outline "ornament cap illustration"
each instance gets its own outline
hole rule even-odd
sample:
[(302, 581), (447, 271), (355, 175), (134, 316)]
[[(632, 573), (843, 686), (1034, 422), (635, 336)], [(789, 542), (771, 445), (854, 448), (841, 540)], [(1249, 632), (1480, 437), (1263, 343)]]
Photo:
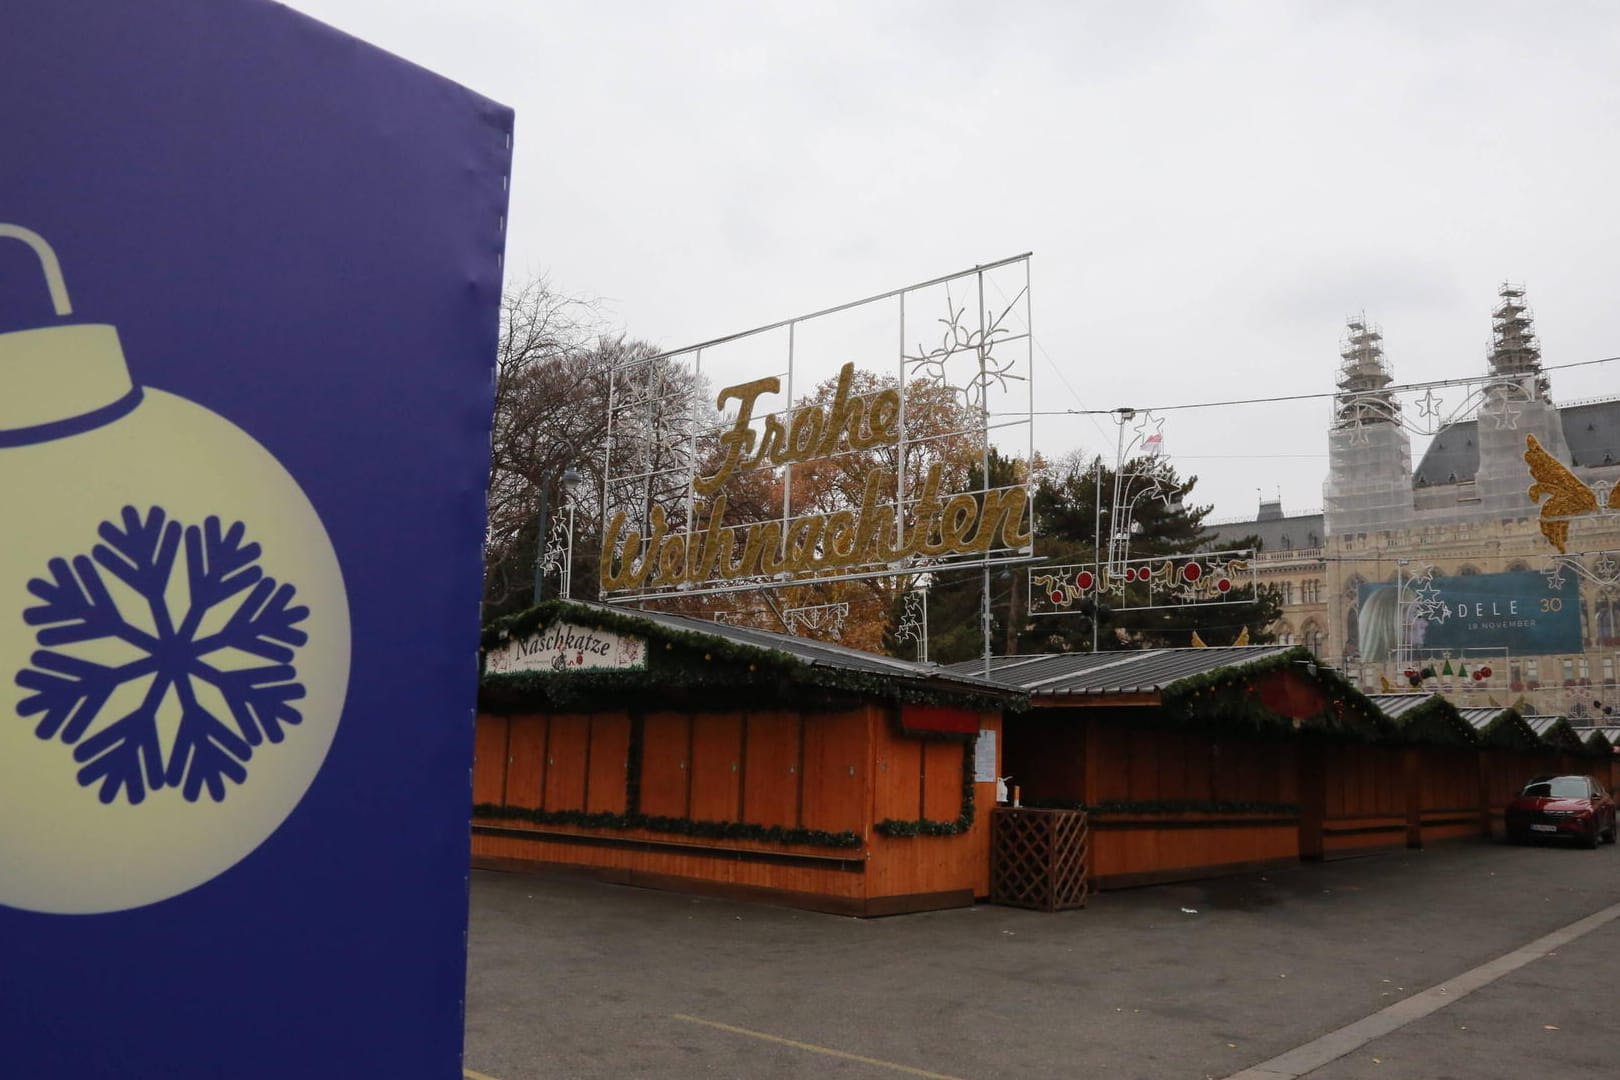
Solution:
[[(132, 381), (116, 329), (107, 324), (64, 324), (0, 334), (0, 446), (26, 445), (74, 434), (117, 418), (135, 407), (142, 396)], [(20, 226), (0, 222), (0, 239), (17, 239), (32, 249), (38, 258), (54, 311), (61, 318), (72, 314), (72, 308), (59, 262), (53, 249), (38, 233)]]

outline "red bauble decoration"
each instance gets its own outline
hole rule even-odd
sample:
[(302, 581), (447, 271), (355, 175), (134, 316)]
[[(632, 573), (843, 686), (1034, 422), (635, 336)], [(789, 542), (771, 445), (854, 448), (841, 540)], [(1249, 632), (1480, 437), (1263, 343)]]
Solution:
[(1055, 604), (1062, 604), (1064, 597), (1062, 591), (1054, 590), (1049, 594), (1051, 602)]
[(1229, 592), (1233, 586), (1229, 579), (1223, 577), (1218, 579), (1215, 586), (1218, 591), (1223, 594)]
[(1082, 591), (1090, 591), (1093, 587), (1095, 583), (1095, 576), (1089, 571), (1081, 571), (1077, 576), (1076, 581), (1078, 588)]
[(1197, 562), (1190, 562), (1181, 568), (1181, 573), (1184, 579), (1188, 582), (1196, 582), (1202, 573), (1202, 568)]
[(1492, 674), (1492, 670), (1488, 665), (1480, 669), (1481, 678), (1490, 678)]

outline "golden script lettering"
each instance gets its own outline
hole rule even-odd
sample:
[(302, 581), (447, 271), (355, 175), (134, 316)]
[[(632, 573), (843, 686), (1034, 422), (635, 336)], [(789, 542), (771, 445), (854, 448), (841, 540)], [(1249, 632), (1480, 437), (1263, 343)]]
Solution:
[(1010, 487), (941, 496), (941, 465), (930, 465), (907, 522), (898, 521), (895, 505), (880, 500), (896, 487), (893, 471), (875, 468), (866, 475), (860, 508), (801, 516), (786, 523), (776, 519), (726, 526), (727, 496), (718, 493), (730, 477), (752, 469), (812, 461), (832, 456), (845, 444), (854, 451), (899, 443), (900, 394), (892, 387), (866, 397), (851, 396), (854, 364), (841, 368), (831, 406), (805, 404), (791, 410), (784, 420), (768, 415), (756, 433), (753, 408), (762, 395), (781, 392), (778, 378), (765, 378), (725, 388), (717, 396), (718, 408), (737, 401), (737, 416), (719, 438), (722, 460), (714, 474), (694, 480), (696, 495), (712, 498), (707, 521), (690, 532), (671, 532), (665, 510), (653, 506), (644, 528), (631, 525), (622, 510), (611, 517), (603, 538), (599, 579), (604, 593), (638, 589), (656, 589), (759, 577), (767, 578), (894, 564), (917, 555), (933, 558), (986, 553), (997, 545), (1018, 550), (1032, 544), (1026, 488)]

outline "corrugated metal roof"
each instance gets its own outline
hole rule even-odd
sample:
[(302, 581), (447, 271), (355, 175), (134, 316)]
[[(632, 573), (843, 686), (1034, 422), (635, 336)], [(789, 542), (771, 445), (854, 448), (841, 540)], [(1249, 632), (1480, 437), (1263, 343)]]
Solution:
[(1558, 722), (1562, 718), (1551, 715), (1529, 715), (1524, 717), (1525, 721), (1538, 736), (1545, 736)]
[(1426, 704), (1439, 695), (1428, 693), (1396, 693), (1394, 694), (1376, 694), (1368, 695), (1369, 699), (1383, 712), (1389, 717), (1398, 719), (1403, 715)]
[[(1095, 695), (1159, 692), (1182, 680), (1223, 668), (1239, 667), (1286, 653), (1293, 646), (1271, 645), (1198, 648), (1175, 648), (1087, 653), (1044, 654), (992, 657), (988, 678), (993, 682), (1036, 695)], [(982, 659), (950, 665), (944, 670), (961, 675), (981, 675), (984, 669)]]
[[(979, 678), (972, 670), (962, 671), (935, 664), (924, 664), (803, 637), (710, 621), (663, 612), (612, 607), (605, 607), (616, 614), (643, 620), (684, 632), (706, 634), (738, 644), (783, 652), (809, 665), (876, 674), (917, 681), (941, 680), (962, 684), (964, 689), (984, 690), (994, 693), (1004, 690), (1002, 685)], [(602, 606), (575, 601), (576, 606), (597, 607)]]
[(1483, 707), (1463, 708), (1458, 710), (1462, 717), (1466, 720), (1477, 730), (1483, 731), (1503, 715), (1511, 711), (1506, 707)]
[(1620, 738), (1620, 729), (1588, 727), (1574, 727), (1574, 733), (1584, 743), (1591, 743), (1594, 735), (1612, 747)]

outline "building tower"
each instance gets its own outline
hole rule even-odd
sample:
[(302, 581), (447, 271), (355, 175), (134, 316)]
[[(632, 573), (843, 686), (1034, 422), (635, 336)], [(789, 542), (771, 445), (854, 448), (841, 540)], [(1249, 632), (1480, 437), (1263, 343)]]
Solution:
[(1490, 381), (1484, 392), (1478, 418), (1479, 467), (1476, 476), (1476, 488), (1481, 510), (1504, 516), (1523, 514), (1530, 505), (1526, 492), (1530, 479), (1523, 459), (1527, 435), (1533, 434), (1552, 455), (1567, 463), (1570, 458), (1559, 413), (1549, 396), (1550, 383), (1542, 368), (1540, 348), (1535, 334), (1533, 315), (1526, 304), (1524, 286), (1505, 282), (1499, 289), (1500, 302), (1492, 314), (1493, 332), (1488, 358)]
[(1348, 319), (1329, 438), (1329, 473), (1324, 485), (1324, 525), (1327, 536), (1403, 528), (1412, 511), (1411, 453), (1409, 439), (1400, 421), (1400, 405), (1388, 388), (1393, 380), (1384, 356), (1381, 331), (1362, 315)]

